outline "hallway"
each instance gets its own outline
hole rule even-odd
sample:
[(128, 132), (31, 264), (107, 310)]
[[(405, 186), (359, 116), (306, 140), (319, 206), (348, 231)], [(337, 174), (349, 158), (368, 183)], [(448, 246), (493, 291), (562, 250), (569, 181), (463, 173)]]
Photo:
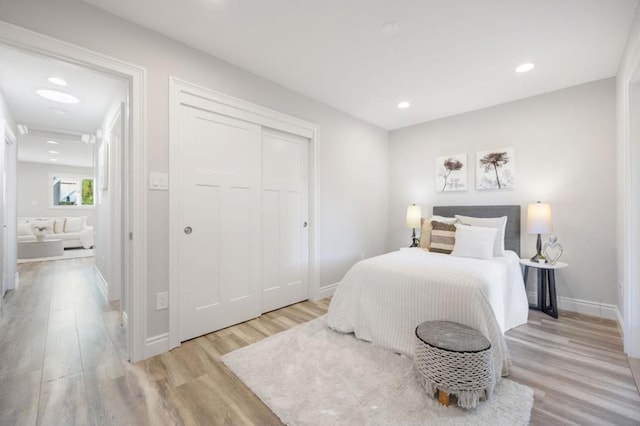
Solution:
[(136, 368), (126, 361), (126, 334), (119, 321), (119, 308), (106, 303), (101, 293), (93, 268), (94, 258), (84, 258), (69, 260), (25, 263), (19, 265), (20, 288), (7, 294), (0, 316), (0, 424), (138, 424), (147, 422), (150, 416), (145, 409), (149, 405), (149, 395), (155, 395), (140, 386)]

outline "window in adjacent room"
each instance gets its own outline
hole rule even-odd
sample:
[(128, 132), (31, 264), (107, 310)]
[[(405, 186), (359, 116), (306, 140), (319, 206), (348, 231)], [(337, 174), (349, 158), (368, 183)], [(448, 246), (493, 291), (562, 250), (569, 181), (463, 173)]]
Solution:
[(83, 206), (88, 207), (94, 205), (94, 183), (93, 178), (74, 175), (52, 174), (50, 176), (51, 188), (51, 203), (52, 207), (79, 207)]

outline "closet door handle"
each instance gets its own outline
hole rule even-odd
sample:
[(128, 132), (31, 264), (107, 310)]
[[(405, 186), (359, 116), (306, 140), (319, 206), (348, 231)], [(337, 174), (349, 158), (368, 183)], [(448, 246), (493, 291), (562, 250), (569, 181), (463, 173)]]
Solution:
[(303, 222), (303, 226), (305, 229), (308, 225), (308, 224), (305, 220), (305, 222)]
[(188, 226), (184, 228), (184, 233), (188, 235), (192, 233), (192, 228), (189, 226)]

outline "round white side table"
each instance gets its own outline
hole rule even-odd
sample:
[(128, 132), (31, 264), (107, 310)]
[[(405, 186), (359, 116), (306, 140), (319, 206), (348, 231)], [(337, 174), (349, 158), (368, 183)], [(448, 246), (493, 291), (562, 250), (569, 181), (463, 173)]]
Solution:
[(529, 259), (520, 259), (520, 264), (524, 265), (524, 274), (523, 276), (525, 287), (527, 282), (529, 268), (536, 268), (538, 272), (537, 287), (537, 305), (530, 304), (528, 308), (532, 309), (539, 310), (555, 318), (558, 318), (557, 300), (555, 281), (555, 270), (565, 268), (569, 266), (566, 262), (556, 262), (555, 264), (534, 262)]

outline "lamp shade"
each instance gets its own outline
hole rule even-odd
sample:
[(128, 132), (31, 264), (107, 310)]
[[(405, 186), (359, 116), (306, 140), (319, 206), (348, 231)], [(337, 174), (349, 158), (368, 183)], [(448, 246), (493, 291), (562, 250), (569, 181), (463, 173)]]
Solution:
[(414, 204), (407, 207), (406, 223), (407, 228), (420, 228), (421, 224), (421, 211), (420, 207)]
[(547, 203), (536, 202), (528, 205), (527, 214), (527, 232), (531, 234), (547, 234), (552, 231), (551, 216), (551, 212), (550, 205)]

